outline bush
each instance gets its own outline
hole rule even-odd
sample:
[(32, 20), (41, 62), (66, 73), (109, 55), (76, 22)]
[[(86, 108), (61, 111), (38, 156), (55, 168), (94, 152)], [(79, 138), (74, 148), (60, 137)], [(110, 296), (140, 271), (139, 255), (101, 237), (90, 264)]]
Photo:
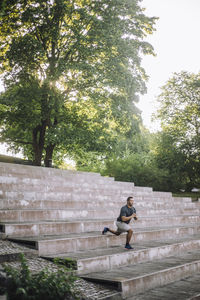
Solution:
[(140, 153), (134, 153), (124, 158), (117, 158), (107, 161), (106, 166), (106, 170), (103, 175), (108, 175), (113, 177), (117, 180), (122, 181), (133, 182), (137, 186), (144, 186), (151, 187), (155, 190), (159, 190), (168, 191), (169, 189), (169, 175), (167, 171), (162, 169), (159, 169), (156, 165), (153, 158), (150, 154), (144, 153), (138, 154)]
[(27, 262), (23, 255), (21, 257), (21, 268), (18, 270), (12, 267), (4, 265), (4, 270), (6, 274), (6, 284), (4, 290), (7, 296), (7, 300), (58, 300), (72, 300), (79, 299), (75, 294), (75, 286), (74, 284), (77, 278), (72, 274), (71, 270), (63, 266), (58, 266), (58, 272), (53, 272), (47, 269), (45, 269), (36, 274), (32, 274), (28, 267)]

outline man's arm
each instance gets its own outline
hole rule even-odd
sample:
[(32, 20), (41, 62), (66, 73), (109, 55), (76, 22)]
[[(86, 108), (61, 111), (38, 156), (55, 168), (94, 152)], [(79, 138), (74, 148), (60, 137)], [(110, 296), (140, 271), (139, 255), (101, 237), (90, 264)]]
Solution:
[(134, 211), (133, 216), (134, 214), (133, 218), (134, 216), (134, 220), (138, 220), (138, 218), (136, 214), (136, 210), (133, 206)]
[(131, 220), (132, 218), (136, 217), (136, 214), (135, 213), (130, 216), (129, 217), (123, 216), (121, 218), (123, 222)]

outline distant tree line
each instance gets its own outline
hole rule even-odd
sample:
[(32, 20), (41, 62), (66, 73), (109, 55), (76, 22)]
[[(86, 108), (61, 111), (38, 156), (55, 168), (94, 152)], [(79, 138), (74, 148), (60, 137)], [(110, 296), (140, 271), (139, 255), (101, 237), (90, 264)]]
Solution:
[(189, 192), (194, 188), (200, 188), (200, 73), (196, 74), (191, 74), (187, 72), (182, 72), (174, 74), (162, 88), (162, 92), (158, 98), (160, 106), (154, 118), (161, 120), (161, 128), (160, 132), (152, 134), (143, 129), (136, 143), (138, 148), (133, 150), (132, 145), (136, 145), (134, 140), (125, 142), (126, 149), (121, 150), (106, 161), (103, 171), (104, 174), (114, 176), (117, 180), (133, 181), (137, 185), (150, 186), (157, 190), (172, 191), (176, 192), (181, 190)]

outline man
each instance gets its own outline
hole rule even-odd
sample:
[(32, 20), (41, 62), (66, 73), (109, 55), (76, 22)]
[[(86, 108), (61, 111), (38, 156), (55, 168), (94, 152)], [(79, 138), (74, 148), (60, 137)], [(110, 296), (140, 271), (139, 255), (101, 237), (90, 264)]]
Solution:
[(134, 201), (133, 198), (134, 197), (128, 197), (127, 200), (127, 205), (123, 206), (121, 209), (119, 217), (118, 216), (116, 224), (117, 226), (117, 230), (115, 231), (107, 227), (104, 228), (102, 232), (103, 235), (107, 233), (108, 231), (118, 236), (119, 235), (123, 232), (127, 232), (125, 249), (131, 250), (132, 249), (133, 249), (130, 244), (131, 236), (132, 238), (133, 231), (130, 225), (129, 224), (132, 218), (133, 218), (136, 220), (138, 219), (136, 215), (136, 210), (133, 206)]

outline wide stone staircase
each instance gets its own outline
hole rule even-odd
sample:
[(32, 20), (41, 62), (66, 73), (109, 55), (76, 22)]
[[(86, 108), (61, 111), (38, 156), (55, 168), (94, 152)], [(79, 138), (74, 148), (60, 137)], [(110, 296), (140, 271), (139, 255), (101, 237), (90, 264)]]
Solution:
[[(173, 289), (170, 285), (190, 277), (190, 289), (179, 299), (189, 299), (200, 292), (200, 285), (196, 279), (200, 271), (200, 202), (192, 202), (190, 198), (174, 198), (171, 193), (153, 191), (148, 187), (136, 187), (133, 183), (117, 182), (113, 178), (103, 177), (95, 173), (79, 172), (4, 163), (0, 163), (0, 236), (15, 242), (29, 245), (38, 250), (38, 255), (50, 260), (56, 257), (72, 262), (78, 275), (87, 280), (95, 282), (100, 282), (112, 288), (116, 292), (111, 296), (97, 299), (178, 299), (178, 289), (174, 289), (175, 293), (169, 297), (156, 296), (145, 298), (151, 290), (169, 285), (169, 291)], [(137, 211), (138, 220), (132, 222), (134, 233), (131, 243), (135, 250), (124, 250), (126, 234), (116, 236), (109, 233), (105, 235), (100, 234), (105, 226), (115, 228), (115, 221), (119, 214), (120, 208), (125, 204), (128, 196), (134, 196), (134, 206)]]

